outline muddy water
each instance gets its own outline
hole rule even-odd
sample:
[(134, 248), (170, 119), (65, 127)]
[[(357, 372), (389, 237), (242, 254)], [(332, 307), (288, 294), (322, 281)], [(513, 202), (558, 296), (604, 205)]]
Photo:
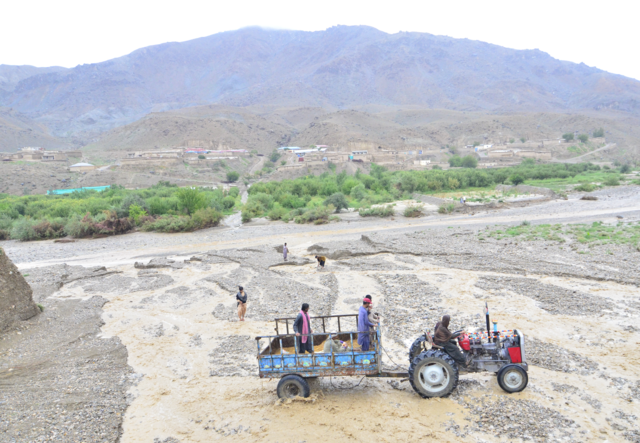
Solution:
[[(151, 442), (172, 437), (182, 442), (207, 442), (229, 437), (234, 441), (296, 442), (345, 441), (430, 441), (455, 442), (496, 441), (495, 435), (475, 432), (473, 436), (459, 437), (448, 429), (469, 425), (470, 411), (453, 398), (423, 400), (414, 393), (408, 383), (396, 380), (348, 378), (322, 379), (312, 384), (312, 396), (305, 400), (280, 402), (275, 393), (277, 380), (261, 380), (254, 373), (256, 365), (253, 337), (271, 333), (273, 324), (252, 319), (250, 302), (246, 322), (218, 320), (211, 313), (218, 304), (234, 307), (234, 295), (203, 279), (213, 274), (231, 275), (239, 264), (212, 264), (210, 269), (193, 267), (157, 270), (173, 278), (173, 283), (161, 289), (119, 293), (106, 289), (100, 294), (110, 301), (104, 307), (104, 336), (118, 336), (127, 347), (130, 364), (140, 380), (131, 390), (133, 400), (126, 413), (122, 442)], [(483, 301), (488, 301), (501, 329), (521, 329), (528, 336), (577, 352), (599, 363), (610, 376), (638, 380), (640, 361), (632, 350), (638, 346), (637, 335), (624, 330), (615, 316), (574, 317), (548, 314), (531, 299), (518, 293), (497, 294), (474, 286), (480, 277), (499, 274), (445, 268), (418, 257), (407, 259), (389, 254), (380, 254), (374, 258), (409, 268), (386, 273), (414, 275), (439, 289), (445, 305), (455, 312), (474, 315), (482, 312)], [(529, 387), (521, 393), (508, 395), (499, 388), (494, 375), (487, 373), (464, 375), (461, 379), (473, 381), (476, 388), (465, 390), (465, 399), (498, 401), (502, 398), (531, 400), (571, 418), (587, 433), (575, 438), (580, 441), (619, 441), (606, 419), (622, 407), (627, 413), (640, 416), (638, 403), (621, 404), (617, 389), (609, 381), (594, 374), (564, 373), (531, 366)], [(354, 271), (343, 261), (332, 261), (326, 271), (317, 272), (314, 265), (278, 267), (278, 272), (311, 286), (322, 286), (322, 276), (333, 274), (338, 281), (338, 296), (331, 313), (355, 313), (364, 294), (373, 294), (376, 306), (384, 306), (386, 301), (375, 277), (384, 271)], [(617, 300), (632, 299), (637, 290), (620, 284), (528, 275), (533, 279), (571, 289), (607, 295)], [(382, 319), (383, 343), (388, 354), (384, 358), (386, 365), (405, 364), (407, 349), (389, 338)], [(575, 386), (603, 404), (597, 412), (578, 395), (567, 395), (554, 390), (558, 384)], [(95, 291), (87, 295), (80, 284), (70, 284), (55, 295), (62, 298), (80, 298), (96, 295)], [(137, 277), (137, 270), (127, 263), (118, 267), (124, 277)], [(298, 255), (307, 253), (301, 245), (291, 252)], [(260, 285), (250, 274), (247, 278), (250, 285)], [(242, 338), (245, 342), (231, 342), (232, 337)], [(247, 342), (247, 350), (234, 348)], [(604, 340), (601, 331), (609, 331)]]

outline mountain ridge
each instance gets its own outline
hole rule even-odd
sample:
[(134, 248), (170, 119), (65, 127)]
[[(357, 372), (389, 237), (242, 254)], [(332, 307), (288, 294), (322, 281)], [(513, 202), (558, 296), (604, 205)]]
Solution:
[(368, 26), (337, 26), (316, 32), (275, 30), (253, 27), (220, 33), (184, 42), (170, 42), (138, 49), (124, 56), (98, 63), (44, 72), (21, 78), (9, 89), (0, 91), (0, 105), (12, 108), (48, 127), (53, 135), (61, 135), (85, 132), (97, 133), (130, 123), (149, 113), (212, 104), (235, 106), (298, 107), (307, 106), (342, 109), (367, 106), (418, 106), (430, 109), (440, 108), (461, 111), (510, 112), (562, 112), (585, 110), (617, 110), (635, 114), (640, 113), (640, 82), (585, 65), (558, 60), (539, 50), (515, 50), (479, 41), (412, 32), (388, 34)]

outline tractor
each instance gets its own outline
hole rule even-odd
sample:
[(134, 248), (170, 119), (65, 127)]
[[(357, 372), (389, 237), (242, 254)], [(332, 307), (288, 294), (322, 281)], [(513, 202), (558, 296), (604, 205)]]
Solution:
[[(494, 328), (491, 332), (488, 306), (485, 305), (487, 331), (458, 335), (458, 343), (468, 363), (467, 367), (460, 366), (439, 346), (434, 343), (431, 334), (427, 331), (413, 342), (409, 354), (409, 380), (414, 390), (424, 398), (448, 396), (456, 387), (460, 373), (480, 372), (485, 371), (496, 373), (499, 386), (508, 393), (520, 392), (525, 389), (528, 383), (528, 367), (525, 357), (525, 336), (518, 330), (498, 331), (497, 322), (493, 322)], [(460, 334), (457, 330), (453, 335)]]

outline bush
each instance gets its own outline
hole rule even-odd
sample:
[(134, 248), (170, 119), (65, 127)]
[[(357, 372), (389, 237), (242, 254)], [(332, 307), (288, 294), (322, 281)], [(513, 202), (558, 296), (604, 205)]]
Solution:
[(380, 217), (388, 217), (394, 215), (394, 211), (393, 206), (389, 205), (382, 206), (378, 206), (367, 209), (361, 210), (359, 212), (360, 217), (367, 217), (371, 216)]
[(181, 188), (175, 193), (178, 198), (181, 209), (186, 211), (189, 216), (198, 210), (204, 208), (206, 204), (206, 200), (204, 194), (198, 190), (194, 188)]
[(274, 150), (269, 156), (269, 160), (273, 163), (275, 163), (280, 159), (281, 155), (277, 150)]
[[(345, 195), (340, 192), (336, 192), (323, 201), (325, 206), (333, 205), (335, 208), (335, 212), (339, 212), (343, 209), (348, 209), (349, 205), (346, 199)], [(352, 190), (356, 188), (354, 187)]]
[(139, 226), (140, 224), (141, 219), (147, 215), (147, 212), (139, 206), (137, 205), (131, 205), (129, 208), (129, 215), (133, 220), (135, 225)]
[(235, 182), (239, 179), (240, 175), (237, 171), (228, 171), (226, 175), (227, 181), (230, 182)]
[(410, 205), (405, 208), (404, 212), (404, 216), (407, 217), (419, 217), (423, 215), (424, 215), (424, 205)]
[(593, 133), (593, 137), (604, 137), (604, 132), (603, 128), (599, 128), (599, 129), (594, 131)]
[(82, 238), (92, 236), (95, 232), (95, 227), (92, 218), (88, 212), (84, 217), (77, 216), (77, 215), (70, 219), (65, 226), (65, 233), (70, 236), (76, 238)]
[(478, 160), (472, 155), (468, 155), (462, 158), (461, 166), (464, 168), (476, 168), (478, 164)]
[(236, 200), (235, 199), (235, 198), (231, 196), (226, 196), (222, 201), (222, 206), (224, 210), (228, 210), (232, 209), (235, 205)]
[(588, 136), (587, 134), (580, 134), (578, 137), (578, 138), (582, 143), (586, 143), (587, 142), (589, 137)]
[(6, 230), (2, 229), (0, 229), (0, 241), (7, 240), (10, 238), (10, 232)]
[(617, 177), (613, 176), (611, 176), (607, 178), (604, 183), (607, 186), (619, 186), (620, 184), (620, 183)]
[(335, 211), (335, 207), (329, 205), (325, 207), (319, 207), (305, 211), (304, 213), (294, 218), (294, 222), (299, 224), (308, 223), (312, 222), (316, 224), (328, 223), (330, 214)]
[(31, 219), (22, 218), (15, 223), (11, 231), (11, 238), (22, 241), (26, 241), (37, 240), (38, 238), (33, 228), (34, 223)]
[(567, 142), (568, 142), (574, 139), (574, 134), (572, 133), (566, 133), (562, 135), (562, 138)]
[[(129, 209), (132, 205), (136, 205), (149, 213), (149, 207), (145, 200), (137, 194), (130, 194), (125, 197), (122, 202), (120, 206), (120, 211), (118, 211), (120, 216), (129, 216)], [(89, 211), (92, 214), (96, 215), (99, 212)], [(102, 208), (101, 210), (108, 209), (106, 208)]]
[(443, 214), (448, 214), (452, 213), (455, 209), (455, 204), (453, 203), (449, 203), (445, 204), (442, 204), (438, 209), (438, 213)]
[(513, 185), (517, 185), (516, 186), (524, 182), (526, 180), (519, 174), (513, 174), (509, 179)]
[(275, 204), (273, 208), (267, 213), (267, 217), (271, 220), (287, 220), (288, 222), (288, 209), (284, 208), (278, 204)]
[(246, 223), (251, 221), (253, 217), (253, 213), (251, 211), (243, 210), (241, 213), (241, 219), (243, 223)]
[(527, 139), (525, 137), (521, 137), (520, 140), (522, 143), (526, 142)]
[(574, 190), (581, 192), (591, 192), (595, 190), (596, 189), (595, 185), (586, 183), (588, 184), (582, 184), (574, 188)]
[(204, 155), (200, 154), (198, 155), (198, 159), (203, 160), (206, 158)]
[(218, 225), (223, 216), (221, 213), (212, 208), (204, 208), (196, 211), (192, 216), (192, 230), (203, 229), (216, 226)]
[(193, 222), (191, 217), (183, 216), (164, 216), (153, 221), (143, 224), (142, 229), (144, 231), (155, 231), (167, 233), (184, 232), (193, 230)]
[(626, 174), (630, 172), (631, 170), (631, 166), (628, 164), (624, 164), (620, 169), (620, 173)]

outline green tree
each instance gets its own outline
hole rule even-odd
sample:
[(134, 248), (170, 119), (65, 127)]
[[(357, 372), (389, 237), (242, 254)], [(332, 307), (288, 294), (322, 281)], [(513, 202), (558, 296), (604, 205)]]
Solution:
[(228, 171), (226, 175), (228, 183), (229, 182), (235, 182), (239, 179), (240, 175), (238, 172), (234, 171)]
[(286, 165), (286, 160), (283, 160), (280, 162), (282, 166)]
[(588, 136), (587, 134), (580, 134), (578, 137), (578, 138), (582, 143), (586, 143), (587, 142), (589, 137)]
[(336, 192), (325, 199), (324, 204), (325, 206), (334, 205), (336, 213), (341, 211), (341, 209), (348, 209), (349, 205), (344, 194), (340, 192)]
[(509, 141), (509, 143), (514, 143), (515, 141), (515, 139), (514, 138), (510, 138)]
[(624, 173), (625, 174), (630, 172), (631, 170), (631, 168), (629, 164), (624, 164), (620, 169), (620, 173)]
[(598, 128), (600, 129), (594, 130), (593, 135), (594, 138), (599, 137), (604, 137), (604, 132), (603, 128)]
[(474, 148), (475, 147), (480, 145), (480, 142), (476, 141), (474, 141), (473, 144)]
[(473, 156), (472, 155), (468, 155), (464, 157), (463, 157), (461, 161), (461, 166), (464, 168), (476, 168), (478, 164), (478, 160)]
[(566, 133), (562, 135), (562, 138), (567, 142), (568, 142), (574, 139), (574, 134), (572, 133)]
[(451, 157), (450, 156), (449, 161), (450, 167), (461, 167), (462, 165), (462, 158), (457, 155), (455, 155)]
[(517, 174), (513, 174), (510, 178), (511, 183), (516, 186), (524, 182), (526, 180), (520, 174), (516, 173)]
[(527, 139), (525, 137), (521, 137), (520, 140), (522, 143), (526, 142)]
[(205, 197), (203, 193), (198, 190), (194, 188), (181, 188), (176, 192), (180, 205), (182, 209), (186, 210), (187, 214), (190, 215), (197, 211), (199, 209), (205, 207), (206, 203)]
[(203, 160), (206, 158), (204, 155), (200, 154), (198, 155), (198, 159)]
[(275, 150), (270, 154), (269, 158), (272, 163), (275, 163), (280, 159), (281, 155), (277, 150)]

